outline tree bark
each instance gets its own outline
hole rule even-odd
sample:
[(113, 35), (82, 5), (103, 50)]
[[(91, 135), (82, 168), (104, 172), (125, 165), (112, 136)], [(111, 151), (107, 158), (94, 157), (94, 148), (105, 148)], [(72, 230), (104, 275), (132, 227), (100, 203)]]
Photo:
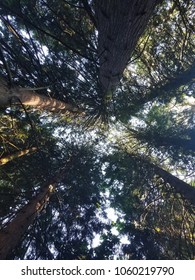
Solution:
[(190, 202), (191, 204), (195, 206), (195, 187), (192, 186), (178, 178), (162, 168), (157, 165), (153, 163), (148, 159), (137, 155), (138, 154), (131, 154), (131, 155), (139, 160), (140, 164), (144, 164), (145, 163), (147, 167), (154, 171), (155, 174), (160, 176), (164, 181), (164, 182), (169, 184), (174, 188), (177, 193), (181, 194), (183, 198)]
[(50, 197), (54, 191), (60, 179), (64, 176), (61, 170), (51, 181), (43, 186), (38, 194), (18, 212), (11, 222), (8, 223), (5, 227), (0, 230), (0, 259), (2, 260), (7, 259), (12, 250), (17, 246), (25, 232), (27, 231), (28, 227), (32, 224), (34, 220), (41, 211), (45, 205), (49, 202)]
[(56, 112), (65, 113), (68, 111), (73, 113), (80, 114), (81, 112), (78, 108), (72, 105), (56, 99), (36, 93), (35, 90), (32, 89), (16, 87), (16, 86), (10, 88), (7, 84), (5, 80), (1, 79), (0, 80), (0, 107), (10, 106), (10, 104), (17, 103), (21, 102), (24, 105), (31, 106), (35, 108), (35, 109), (46, 110), (52, 112)]
[(8, 162), (23, 156), (27, 154), (29, 154), (34, 152), (38, 149), (35, 147), (30, 147), (32, 148), (21, 150), (23, 151), (19, 151), (13, 154), (7, 156), (0, 159), (0, 166), (3, 165), (7, 164)]
[(142, 34), (153, 12), (156, 5), (163, 1), (161, 0), (94, 0), (95, 8), (95, 14), (98, 32), (98, 54), (100, 66), (99, 71), (99, 79), (101, 87), (105, 94), (108, 94), (116, 88), (121, 78), (124, 70), (138, 41), (139, 38)]
[(193, 205), (195, 206), (195, 188), (183, 181), (178, 178), (165, 170), (161, 168), (156, 165), (152, 164), (153, 167), (156, 172), (164, 181), (168, 183), (173, 187), (174, 187), (175, 191), (179, 193), (187, 200)]
[(195, 187), (192, 186), (178, 178), (162, 168), (146, 159), (142, 157), (140, 157), (138, 158), (136, 154), (135, 157), (137, 157), (142, 163), (146, 163), (153, 171), (163, 179), (165, 183), (169, 183), (175, 190), (177, 193), (181, 194), (183, 198), (190, 202), (191, 204), (195, 206)]

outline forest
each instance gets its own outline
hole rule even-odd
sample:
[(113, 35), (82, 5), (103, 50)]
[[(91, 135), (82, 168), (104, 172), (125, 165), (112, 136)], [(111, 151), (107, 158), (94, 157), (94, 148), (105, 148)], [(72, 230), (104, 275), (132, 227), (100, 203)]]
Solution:
[(195, 0), (0, 0), (0, 260), (195, 260), (195, 41)]

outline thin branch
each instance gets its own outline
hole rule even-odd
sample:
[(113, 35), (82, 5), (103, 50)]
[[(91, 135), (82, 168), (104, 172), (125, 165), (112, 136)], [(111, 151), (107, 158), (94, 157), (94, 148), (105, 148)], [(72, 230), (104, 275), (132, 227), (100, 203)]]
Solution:
[(90, 19), (94, 25), (97, 30), (97, 22), (95, 18), (94, 14), (87, 0), (81, 0), (81, 2), (82, 2), (85, 9), (85, 10), (89, 16)]
[(30, 25), (36, 29), (41, 32), (45, 35), (50, 37), (56, 41), (60, 42), (60, 43), (68, 49), (72, 51), (76, 54), (89, 60), (94, 62), (94, 59), (93, 59), (87, 55), (82, 53), (73, 47), (68, 45), (68, 44), (59, 38), (55, 35), (47, 31), (42, 28), (37, 24), (36, 24), (26, 17), (22, 12), (18, 13), (13, 11), (13, 10), (6, 6), (7, 5), (2, 4), (4, 8), (8, 10), (12, 13), (13, 13), (21, 19), (25, 21)]
[(0, 46), (0, 58), (2, 61), (6, 70), (7, 74), (8, 82), (10, 87), (13, 86), (13, 80), (12, 76), (11, 71), (7, 62), (5, 59), (4, 55), (3, 54), (2, 48)]
[(129, 63), (131, 63), (140, 58), (143, 53), (144, 52), (147, 45), (147, 43), (150, 37), (150, 33), (147, 37), (146, 41), (143, 48), (140, 52), (138, 56), (131, 60), (130, 61)]

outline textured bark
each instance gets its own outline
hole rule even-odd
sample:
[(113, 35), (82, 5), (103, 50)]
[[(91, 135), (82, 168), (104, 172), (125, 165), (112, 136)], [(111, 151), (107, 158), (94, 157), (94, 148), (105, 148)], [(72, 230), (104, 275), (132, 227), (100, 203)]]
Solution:
[(34, 90), (17, 87), (14, 87), (10, 88), (5, 81), (6, 80), (0, 79), (0, 107), (6, 106), (10, 106), (10, 104), (21, 102), (24, 105), (31, 106), (35, 108), (36, 109), (45, 110), (49, 111), (54, 112), (66, 113), (67, 111), (75, 113), (81, 113), (79, 109), (76, 107), (70, 104), (57, 100), (53, 98), (42, 95), (35, 92)]
[(118, 83), (129, 60), (139, 38), (142, 34), (153, 12), (156, 5), (163, 1), (159, 0), (94, 0), (95, 6), (95, 14), (97, 23), (98, 35), (98, 53), (100, 65), (99, 74), (99, 78), (102, 89), (106, 94), (114, 90)]
[(28, 227), (32, 224), (34, 220), (41, 211), (45, 205), (49, 202), (50, 197), (54, 191), (61, 179), (64, 178), (64, 170), (59, 170), (59, 172), (47, 183), (41, 188), (40, 192), (16, 214), (15, 218), (4, 227), (0, 231), (0, 259), (7, 259), (12, 250), (17, 246), (25, 232), (27, 231)]
[(8, 162), (23, 156), (27, 154), (29, 154), (34, 152), (38, 149), (35, 147), (30, 147), (32, 148), (21, 150), (23, 151), (19, 151), (13, 154), (7, 156), (0, 159), (0, 166), (3, 165), (7, 164)]
[(30, 224), (34, 221), (35, 218), (40, 212), (49, 200), (51, 194), (54, 189), (55, 185), (56, 184), (50, 184), (48, 187), (48, 185), (44, 188), (42, 188), (41, 192), (33, 199), (19, 211), (14, 219), (4, 228), (0, 231), (0, 258), (1, 260), (6, 259), (9, 254), (17, 245), (28, 228)]

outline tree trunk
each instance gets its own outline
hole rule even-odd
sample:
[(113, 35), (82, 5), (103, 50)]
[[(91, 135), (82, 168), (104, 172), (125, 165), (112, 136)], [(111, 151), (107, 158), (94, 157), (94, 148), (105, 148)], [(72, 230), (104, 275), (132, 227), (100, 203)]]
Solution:
[[(139, 160), (143, 163), (145, 162), (152, 170), (164, 180), (164, 182), (169, 184), (174, 188), (177, 193), (181, 194), (184, 199), (188, 200), (191, 204), (195, 206), (195, 187), (194, 187), (183, 181), (178, 178), (167, 171), (163, 169), (155, 164), (151, 163), (150, 160), (144, 159), (146, 158), (139, 157)], [(138, 158), (136, 154), (135, 157), (137, 157)]]
[(49, 202), (50, 197), (57, 186), (58, 182), (63, 177), (63, 171), (59, 173), (48, 183), (43, 186), (37, 196), (36, 196), (20, 210), (16, 215), (11, 222), (8, 223), (5, 227), (0, 230), (0, 259), (2, 260), (7, 258), (13, 249), (17, 246), (25, 232), (27, 231), (28, 227), (32, 224), (34, 220), (41, 211), (45, 205)]
[(7, 156), (0, 159), (0, 166), (3, 165), (7, 164), (8, 162), (23, 156), (27, 154), (35, 152), (38, 149), (35, 147), (30, 147), (32, 148), (21, 150), (23, 151), (19, 151), (13, 154)]
[(194, 187), (183, 181), (178, 178), (167, 171), (165, 170), (153, 163), (148, 159), (137, 155), (138, 154), (131, 154), (131, 155), (139, 160), (140, 164), (144, 164), (145, 163), (147, 167), (154, 171), (155, 174), (160, 176), (164, 181), (164, 182), (169, 184), (174, 188), (177, 193), (181, 194), (184, 199), (188, 200), (191, 204), (195, 206), (195, 187)]
[(99, 71), (99, 80), (103, 91), (107, 95), (115, 89), (121, 78), (124, 70), (138, 41), (139, 38), (142, 34), (153, 12), (156, 5), (163, 1), (161, 0), (94, 0), (95, 6), (95, 14), (97, 23), (98, 35), (98, 54), (100, 66)]
[(52, 112), (56, 112), (65, 113), (68, 111), (74, 113), (81, 113), (81, 111), (76, 107), (70, 104), (57, 100), (53, 98), (36, 93), (35, 90), (26, 88), (15, 87), (15, 86), (10, 88), (7, 84), (3, 79), (0, 79), (0, 107), (6, 106), (10, 106), (10, 104), (17, 103), (21, 102), (24, 105), (31, 106), (35, 108), (36, 109), (47, 110)]
[(175, 190), (175, 191), (179, 193), (193, 205), (195, 206), (195, 188), (183, 181), (178, 178), (165, 170), (161, 168), (156, 165), (152, 164), (153, 167), (156, 172), (165, 182), (170, 184)]

